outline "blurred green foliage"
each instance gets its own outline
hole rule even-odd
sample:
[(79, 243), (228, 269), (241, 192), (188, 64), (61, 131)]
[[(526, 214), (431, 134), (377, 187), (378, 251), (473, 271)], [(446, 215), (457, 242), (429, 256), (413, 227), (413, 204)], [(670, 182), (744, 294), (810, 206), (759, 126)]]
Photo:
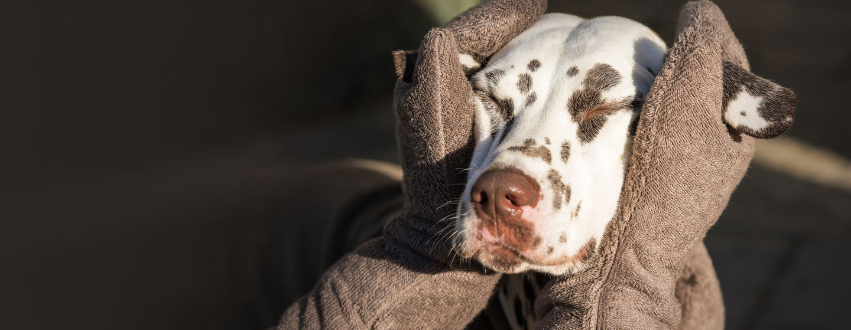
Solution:
[(423, 7), (425, 11), (429, 13), (436, 23), (441, 25), (444, 24), (460, 13), (484, 1), (482, 0), (415, 0), (419, 5)]

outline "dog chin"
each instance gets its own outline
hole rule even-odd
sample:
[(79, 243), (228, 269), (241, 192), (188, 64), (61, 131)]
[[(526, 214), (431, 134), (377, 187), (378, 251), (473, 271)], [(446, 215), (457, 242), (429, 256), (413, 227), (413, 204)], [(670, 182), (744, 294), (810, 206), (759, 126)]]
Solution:
[(563, 276), (572, 275), (577, 273), (585, 269), (588, 263), (581, 261), (574, 261), (566, 264), (553, 266), (549, 265), (543, 266), (531, 265), (530, 270), (551, 275), (558, 276)]
[(585, 247), (574, 255), (568, 255), (552, 258), (538, 262), (531, 260), (525, 258), (516, 251), (506, 247), (495, 244), (489, 244), (476, 250), (468, 256), (474, 259), (489, 269), (499, 273), (514, 274), (532, 271), (558, 276), (573, 275), (587, 268), (591, 260), (595, 259), (596, 252), (592, 240)]
[(534, 271), (558, 276), (563, 275), (572, 275), (586, 268), (587, 263), (584, 258), (576, 258), (572, 256), (567, 256), (540, 263), (536, 263), (525, 259), (512, 250), (502, 247), (488, 249), (483, 249), (476, 252), (473, 258), (486, 267), (492, 270), (500, 273), (515, 274), (530, 271)]
[(534, 271), (554, 275), (571, 275), (583, 270), (596, 255), (596, 239), (590, 238), (582, 248), (569, 254), (557, 254), (547, 256), (531, 257), (522, 253), (515, 248), (511, 247), (492, 237), (485, 237), (482, 232), (468, 227), (467, 230), (460, 230), (461, 235), (457, 235), (453, 240), (458, 256), (465, 259), (474, 259), (484, 266), (496, 272), (512, 274)]
[(487, 246), (483, 247), (476, 252), (473, 257), (483, 265), (488, 268), (496, 272), (512, 274), (516, 273), (520, 273), (530, 269), (530, 264), (521, 258), (518, 253), (505, 247), (494, 244), (487, 244)]

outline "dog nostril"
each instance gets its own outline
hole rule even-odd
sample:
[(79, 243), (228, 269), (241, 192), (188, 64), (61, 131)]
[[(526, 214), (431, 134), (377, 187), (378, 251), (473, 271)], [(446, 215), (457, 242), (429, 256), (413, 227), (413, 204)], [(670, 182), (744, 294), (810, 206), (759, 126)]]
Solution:
[(522, 206), (518, 204), (516, 196), (510, 194), (506, 194), (508, 195), (505, 195), (505, 199), (509, 202), (514, 206)]
[(480, 192), (476, 193), (473, 193), (472, 196), (472, 201), (476, 203), (487, 203), (488, 197), (487, 199), (487, 194), (484, 192)]

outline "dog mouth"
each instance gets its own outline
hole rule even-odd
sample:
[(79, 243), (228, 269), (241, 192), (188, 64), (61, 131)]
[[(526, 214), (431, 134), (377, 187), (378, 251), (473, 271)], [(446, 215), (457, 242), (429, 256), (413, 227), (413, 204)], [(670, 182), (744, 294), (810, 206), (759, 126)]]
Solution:
[[(546, 270), (551, 268), (566, 269), (577, 269), (595, 254), (596, 244), (596, 240), (592, 238), (575, 253), (569, 254), (550, 253), (540, 256), (530, 256), (517, 248), (500, 240), (492, 241), (480, 241), (476, 248), (467, 250), (466, 253), (461, 253), (461, 257), (475, 259), (487, 267), (495, 271), (506, 273), (518, 273), (530, 269)], [(564, 271), (556, 271), (556, 273), (561, 273)]]

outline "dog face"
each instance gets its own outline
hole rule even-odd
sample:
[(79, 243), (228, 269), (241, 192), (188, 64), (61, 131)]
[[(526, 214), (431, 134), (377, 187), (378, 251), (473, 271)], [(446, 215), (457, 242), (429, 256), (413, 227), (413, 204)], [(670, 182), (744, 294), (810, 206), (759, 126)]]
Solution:
[(663, 41), (650, 29), (634, 21), (617, 17), (602, 17), (588, 20), (566, 14), (547, 14), (490, 58), (486, 67), (468, 55), (460, 54), (461, 64), (470, 75), (470, 82), (477, 97), (476, 127), (475, 131), (476, 147), (471, 164), (465, 191), (459, 204), (455, 243), (461, 257), (475, 258), (486, 266), (497, 271), (511, 273), (533, 270), (558, 275), (580, 271), (585, 261), (594, 255), (607, 225), (615, 215), (640, 107), (665, 59), (666, 48)]

